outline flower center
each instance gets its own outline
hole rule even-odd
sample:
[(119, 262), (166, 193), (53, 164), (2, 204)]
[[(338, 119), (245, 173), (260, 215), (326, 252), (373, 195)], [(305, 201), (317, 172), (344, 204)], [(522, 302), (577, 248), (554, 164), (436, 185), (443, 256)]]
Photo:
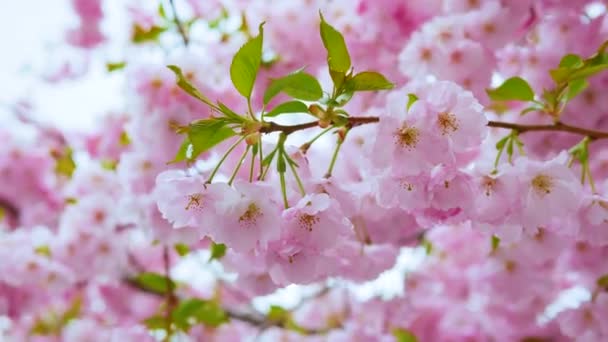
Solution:
[(547, 175), (543, 174), (539, 174), (532, 179), (531, 184), (536, 193), (541, 197), (550, 193), (554, 185), (554, 183), (553, 178)]
[(396, 143), (399, 147), (404, 148), (411, 150), (416, 147), (416, 146), (419, 141), (419, 137), (420, 133), (418, 129), (414, 127), (405, 125), (395, 133)]
[(311, 231), (312, 231), (314, 225), (318, 223), (321, 220), (316, 216), (307, 214), (303, 214), (298, 217), (298, 222), (301, 228), (303, 228), (310, 232)]
[(488, 176), (485, 176), (482, 182), (482, 186), (484, 189), (485, 195), (489, 197), (494, 190), (497, 180)]
[(455, 132), (458, 128), (458, 122), (457, 118), (454, 114), (447, 112), (442, 112), (438, 114), (438, 124), (441, 131), (442, 135), (446, 135), (450, 133)]
[(404, 180), (403, 180), (399, 183), (401, 187), (401, 188), (408, 191), (413, 191), (414, 186), (413, 184), (408, 182)]
[(202, 194), (191, 194), (193, 195), (189, 195), (189, 201), (185, 208), (187, 210), (199, 208), (201, 208), (203, 203), (202, 201), (203, 197)]
[(248, 206), (246, 211), (240, 216), (238, 220), (240, 224), (247, 226), (256, 225), (257, 221), (263, 214), (258, 206), (254, 203), (250, 203)]

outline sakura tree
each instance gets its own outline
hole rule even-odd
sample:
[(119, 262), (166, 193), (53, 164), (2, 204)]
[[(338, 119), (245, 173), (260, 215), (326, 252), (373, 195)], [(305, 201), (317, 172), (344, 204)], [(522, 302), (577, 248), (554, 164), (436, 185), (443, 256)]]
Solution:
[[(107, 33), (111, 1), (71, 0), (79, 21), (66, 29), (65, 45), (88, 66), (77, 73), (71, 58), (51, 77), (41, 77), (41, 83), (74, 80), (103, 65), (108, 77), (121, 76), (124, 107), (97, 109), (106, 113), (93, 130), (67, 131), (36, 119), (26, 97), (14, 101), (11, 124), (0, 128), (0, 338), (12, 341), (607, 341), (608, 329), (608, 71), (608, 3), (588, 0), (392, 0), (332, 0), (252, 1), (228, 0), (122, 1), (118, 7), (126, 28), (119, 36)], [(397, 295), (362, 298), (353, 292), (353, 286), (376, 279), (413, 253), (424, 254), (421, 264), (404, 272)], [(273, 305), (261, 311), (255, 301), (295, 283), (313, 291), (294, 306)], [(564, 304), (574, 291), (583, 294), (579, 301)]]

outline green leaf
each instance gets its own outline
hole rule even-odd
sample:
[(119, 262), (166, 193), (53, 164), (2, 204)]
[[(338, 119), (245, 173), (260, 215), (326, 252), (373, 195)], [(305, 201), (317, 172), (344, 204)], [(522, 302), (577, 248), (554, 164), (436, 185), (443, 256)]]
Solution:
[(192, 155), (189, 159), (194, 159), (199, 155), (215, 146), (225, 140), (236, 135), (236, 133), (229, 127), (228, 127), (226, 122), (222, 120), (212, 119), (206, 119), (204, 120), (200, 120), (189, 125), (187, 131), (187, 135), (192, 145)]
[(265, 114), (265, 117), (275, 117), (281, 114), (290, 113), (308, 113), (308, 106), (300, 101), (290, 101), (278, 105), (269, 112)]
[(521, 117), (522, 116), (530, 112), (539, 111), (543, 111), (544, 108), (541, 106), (537, 104), (534, 104), (524, 109), (520, 112)]
[(166, 12), (162, 3), (162, 1), (159, 5), (158, 9), (158, 13), (161, 18), (167, 20), (168, 18), (166, 14)]
[(418, 340), (416, 336), (410, 331), (405, 329), (398, 328), (394, 328), (392, 332), (395, 337), (397, 342), (417, 342)]
[(506, 80), (502, 85), (495, 89), (487, 89), (486, 91), (491, 100), (498, 101), (510, 101), (514, 100), (521, 101), (532, 101), (534, 98), (534, 92), (530, 86), (526, 81), (519, 77), (513, 77)]
[(73, 152), (70, 147), (66, 147), (63, 151), (59, 151), (55, 150), (50, 153), (55, 160), (55, 174), (62, 175), (71, 178), (76, 168), (76, 164), (73, 159)]
[(157, 42), (160, 35), (168, 29), (167, 27), (153, 26), (147, 29), (141, 26), (136, 24), (133, 28), (131, 39), (132, 42), (138, 44), (148, 42)]
[(586, 78), (594, 75), (606, 69), (608, 69), (608, 63), (604, 63), (606, 64), (593, 65), (586, 67), (584, 67), (572, 73), (568, 79), (571, 80), (576, 80), (582, 78)]
[(126, 62), (122, 61), (123, 62), (110, 62), (106, 63), (106, 70), (109, 72), (111, 72), (119, 70), (124, 69), (126, 65)]
[(287, 310), (282, 307), (276, 305), (272, 305), (267, 315), (268, 320), (274, 322), (283, 322), (288, 319), (290, 314)]
[[(158, 294), (165, 294), (173, 288), (175, 288), (175, 283), (170, 279), (163, 275), (151, 272), (145, 272), (139, 274), (130, 280), (139, 288), (140, 288), (146, 291)], [(169, 285), (171, 288), (170, 290)]]
[(171, 164), (180, 162), (185, 160), (187, 161), (191, 161), (193, 160), (192, 156), (193, 148), (192, 144), (188, 136), (185, 136), (183, 141), (178, 150), (173, 160), (167, 163), (167, 164)]
[(408, 98), (408, 101), (406, 106), (406, 110), (410, 111), (409, 110), (414, 103), (418, 100), (418, 98), (415, 94), (411, 93), (409, 93), (407, 94)]
[(294, 98), (295, 98), (307, 101), (315, 101), (322, 97), (323, 93), (321, 86), (315, 77), (300, 70), (297, 71), (277, 79), (273, 79), (264, 93), (264, 104), (268, 104), (276, 95), (282, 91)]
[(176, 84), (183, 90), (190, 95), (198, 99), (213, 108), (216, 107), (211, 100), (205, 96), (183, 75), (182, 70), (178, 66), (174, 65), (168, 65), (167, 67), (172, 71), (173, 71), (176, 76)]
[(351, 62), (348, 50), (344, 38), (340, 32), (326, 22), (321, 13), (320, 16), (321, 19), (320, 28), (321, 37), (328, 54), (327, 58), (330, 71), (331, 70), (343, 73), (347, 72), (351, 66)]
[(71, 305), (63, 314), (61, 320), (62, 326), (64, 326), (72, 320), (77, 318), (80, 314), (82, 305), (82, 298), (80, 297), (76, 297), (73, 301)]
[(354, 77), (347, 80), (345, 84), (345, 89), (353, 91), (373, 91), (391, 89), (394, 87), (394, 84), (389, 81), (381, 74), (377, 72), (369, 71), (365, 71), (355, 75)]
[(218, 303), (214, 301), (203, 300), (201, 299), (194, 298), (181, 301), (172, 313), (172, 317), (175, 324), (181, 329), (187, 332), (193, 324), (203, 324), (207, 326), (216, 327), (228, 321), (228, 316)]
[(190, 251), (188, 245), (186, 245), (182, 243), (178, 243), (174, 245), (174, 247), (175, 251), (179, 254), (178, 255), (182, 256), (182, 257), (188, 254), (189, 254)]
[(499, 247), (500, 243), (500, 238), (495, 235), (492, 235), (491, 239), (491, 243), (492, 251), (494, 251)]
[(432, 242), (426, 239), (423, 239), (421, 242), (421, 244), (424, 248), (427, 255), (430, 255), (433, 251), (433, 246)]
[(604, 290), (608, 290), (608, 274), (606, 274), (598, 278), (596, 282), (597, 286)]
[(351, 91), (347, 91), (339, 95), (336, 99), (336, 103), (335, 105), (339, 107), (346, 105), (352, 98), (352, 96), (355, 94)]
[(109, 159), (102, 159), (100, 163), (102, 168), (109, 171), (116, 171), (118, 165), (118, 161)]
[(569, 82), (568, 86), (568, 90), (566, 96), (566, 101), (569, 101), (578, 95), (586, 89), (589, 85), (588, 81), (585, 79), (579, 79)]
[(213, 241), (210, 247), (210, 256), (209, 261), (216, 259), (217, 260), (221, 259), (224, 256), (226, 252), (227, 247), (226, 245), (222, 243), (218, 244), (214, 242)]
[(159, 315), (155, 315), (145, 319), (142, 323), (150, 330), (164, 330), (166, 327), (167, 322), (166, 317)]
[(122, 131), (119, 138), (119, 144), (122, 146), (127, 146), (131, 144), (131, 140), (130, 137), (126, 131)]
[(238, 92), (247, 99), (250, 99), (253, 88), (262, 59), (263, 31), (263, 22), (259, 27), (259, 35), (245, 43), (234, 56), (230, 68), (230, 76), (233, 83)]
[(558, 67), (577, 68), (583, 65), (583, 61), (581, 57), (575, 54), (566, 54), (561, 60)]
[(34, 251), (36, 254), (41, 255), (47, 257), (51, 257), (51, 251), (48, 245), (42, 245), (35, 248)]
[(218, 101), (217, 103), (220, 111), (229, 121), (237, 123), (241, 123), (245, 121), (245, 118), (244, 118), (238, 114), (233, 111), (224, 104), (223, 103)]

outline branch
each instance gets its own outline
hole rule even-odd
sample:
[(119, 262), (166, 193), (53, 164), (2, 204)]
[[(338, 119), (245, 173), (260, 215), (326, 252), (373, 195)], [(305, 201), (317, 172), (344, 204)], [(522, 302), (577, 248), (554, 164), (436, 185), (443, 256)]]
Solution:
[[(592, 140), (604, 139), (608, 139), (608, 132), (593, 130), (566, 124), (560, 122), (550, 125), (529, 125), (505, 122), (497, 121), (489, 121), (487, 127), (495, 127), (515, 130), (519, 133), (523, 133), (533, 131), (558, 131), (587, 136)], [(294, 125), (283, 125), (272, 122), (268, 122), (260, 129), (260, 133), (282, 132), (288, 135), (297, 131), (313, 128), (318, 126), (318, 121)], [(366, 124), (379, 122), (380, 117), (349, 117), (347, 126), (354, 127)]]
[[(223, 310), (230, 319), (244, 322), (263, 330), (272, 327), (276, 327), (284, 329), (291, 329), (286, 320), (270, 320), (264, 315), (258, 312), (240, 312), (224, 307)], [(123, 284), (133, 289), (141, 291), (148, 294), (160, 297), (165, 297), (164, 294), (152, 291), (149, 289), (142, 286), (131, 278), (128, 277), (123, 279)], [(323, 329), (314, 329), (298, 326), (300, 332), (306, 335), (316, 335), (325, 334), (337, 327), (330, 327)], [(301, 305), (308, 301), (324, 295), (328, 293), (329, 288), (325, 286), (322, 290), (310, 297), (305, 298), (293, 309), (289, 311), (293, 312), (302, 306)], [(177, 296), (169, 290), (166, 295), (170, 305), (178, 300)], [(169, 289), (173, 289), (169, 282)], [(165, 328), (170, 330), (170, 327)]]
[(487, 127), (494, 127), (512, 129), (519, 133), (523, 133), (531, 131), (558, 131), (587, 136), (592, 140), (604, 139), (608, 138), (608, 132), (587, 129), (558, 122), (552, 125), (524, 125), (520, 124), (496, 121), (489, 121)]
[(184, 45), (187, 46), (189, 45), (189, 38), (181, 21), (179, 18), (174, 2), (174, 0), (169, 0), (174, 16), (174, 21), (182, 38)]
[[(294, 125), (283, 125), (272, 122), (266, 122), (267, 125), (260, 128), (259, 132), (262, 133), (281, 132), (287, 135), (300, 130), (317, 127), (320, 123), (317, 121)], [(349, 117), (347, 126), (352, 127), (360, 126), (360, 125), (379, 122), (379, 117)]]

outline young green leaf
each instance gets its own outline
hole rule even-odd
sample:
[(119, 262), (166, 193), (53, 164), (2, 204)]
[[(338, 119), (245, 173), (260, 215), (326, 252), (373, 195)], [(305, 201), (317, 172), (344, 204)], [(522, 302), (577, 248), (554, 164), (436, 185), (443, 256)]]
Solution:
[(269, 112), (265, 114), (265, 117), (275, 117), (281, 114), (290, 113), (308, 113), (308, 107), (303, 103), (299, 101), (290, 101), (278, 105)]
[(147, 29), (137, 24), (133, 26), (131, 40), (134, 44), (139, 44), (147, 42), (154, 42), (158, 41), (159, 36), (168, 29), (167, 27), (153, 26)]
[(521, 101), (532, 101), (534, 98), (534, 92), (530, 86), (526, 81), (519, 77), (513, 77), (506, 80), (502, 85), (495, 89), (487, 89), (486, 91), (491, 100), (498, 101), (510, 101), (514, 100)]
[(418, 340), (417, 338), (411, 331), (399, 328), (397, 328), (393, 330), (393, 336), (395, 336), (397, 342), (417, 342)]
[(217, 104), (220, 111), (230, 122), (238, 123), (242, 123), (246, 120), (241, 116), (233, 111), (228, 107), (224, 104), (218, 100)]
[(216, 259), (218, 260), (222, 258), (225, 254), (227, 248), (225, 244), (221, 243), (217, 243), (213, 242), (210, 247), (210, 256), (209, 261)]
[(174, 245), (174, 247), (175, 251), (179, 254), (178, 255), (182, 256), (182, 257), (186, 255), (190, 252), (188, 245), (182, 243), (178, 243)]
[(491, 244), (492, 252), (493, 252), (499, 247), (500, 243), (500, 238), (495, 235), (492, 235), (491, 240)]
[(264, 94), (264, 104), (268, 104), (278, 93), (283, 92), (294, 98), (295, 98), (307, 101), (317, 101), (323, 94), (322, 88), (316, 78), (311, 75), (300, 70), (297, 71), (277, 79), (273, 79)]
[(142, 322), (144, 326), (151, 330), (162, 330), (166, 328), (167, 322), (166, 317), (159, 315), (155, 315), (147, 318)]
[(171, 288), (175, 288), (175, 283), (163, 275), (151, 272), (145, 272), (139, 274), (130, 280), (131, 282), (137, 286), (137, 287), (150, 292), (160, 294), (165, 294), (169, 291), (168, 284)]
[(345, 89), (353, 91), (372, 91), (392, 89), (395, 85), (389, 81), (381, 74), (376, 72), (370, 71), (366, 71), (357, 74), (352, 78), (347, 80), (345, 84)]
[(123, 62), (110, 62), (106, 63), (106, 70), (109, 72), (111, 72), (123, 69), (126, 65), (126, 62), (122, 61)]
[(344, 38), (340, 32), (326, 22), (321, 13), (320, 16), (321, 20), (320, 27), (321, 38), (328, 53), (327, 59), (328, 61), (329, 69), (341, 73), (345, 73), (350, 69), (351, 65), (350, 57)]
[(192, 146), (192, 154), (188, 159), (192, 160), (202, 153), (210, 149), (225, 140), (236, 135), (236, 133), (229, 127), (228, 127), (226, 122), (222, 120), (212, 119), (207, 119), (198, 121), (189, 125), (187, 131), (187, 135)]
[(187, 332), (193, 324), (203, 324), (207, 326), (216, 327), (228, 321), (228, 315), (217, 302), (209, 300), (204, 300), (196, 298), (191, 298), (193, 299), (182, 300), (172, 313), (172, 319), (179, 328)]
[(408, 101), (405, 109), (409, 111), (410, 107), (418, 100), (418, 98), (415, 94), (411, 93), (409, 93), (407, 94), (408, 98)]
[(183, 90), (190, 95), (198, 99), (213, 108), (215, 108), (215, 104), (211, 100), (205, 96), (183, 75), (182, 70), (178, 66), (174, 65), (169, 65), (167, 66), (176, 76), (176, 84)]
[(261, 62), (262, 58), (263, 34), (263, 22), (259, 27), (259, 35), (245, 43), (234, 56), (230, 68), (230, 76), (233, 83), (238, 92), (243, 96), (248, 99), (250, 98)]
[(174, 159), (166, 163), (169, 164), (178, 163), (184, 161), (189, 161), (193, 160), (192, 156), (193, 148), (192, 144), (188, 136), (186, 135), (175, 156)]
[(559, 67), (576, 68), (577, 68), (583, 65), (583, 61), (581, 57), (579, 55), (573, 54), (567, 54), (560, 60)]
[(53, 150), (50, 155), (55, 159), (55, 174), (62, 175), (71, 178), (77, 166), (73, 158), (73, 152), (70, 147), (66, 147), (63, 151)]
[(588, 81), (585, 79), (579, 79), (569, 82), (568, 86), (568, 90), (566, 94), (566, 101), (569, 101), (578, 95), (586, 89), (589, 85)]

